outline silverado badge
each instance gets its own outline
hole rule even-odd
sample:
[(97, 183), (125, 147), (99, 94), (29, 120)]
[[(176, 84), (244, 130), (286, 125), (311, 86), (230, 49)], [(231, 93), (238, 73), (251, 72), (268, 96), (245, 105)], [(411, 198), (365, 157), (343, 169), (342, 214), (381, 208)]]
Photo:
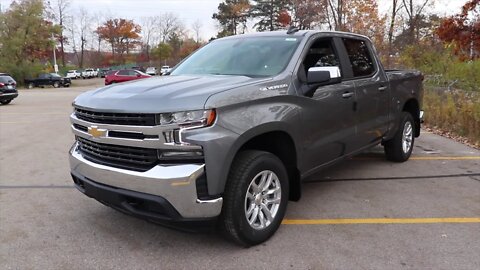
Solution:
[(103, 137), (106, 135), (107, 131), (106, 129), (100, 129), (96, 126), (90, 126), (92, 127), (88, 127), (88, 133), (92, 136), (96, 138)]

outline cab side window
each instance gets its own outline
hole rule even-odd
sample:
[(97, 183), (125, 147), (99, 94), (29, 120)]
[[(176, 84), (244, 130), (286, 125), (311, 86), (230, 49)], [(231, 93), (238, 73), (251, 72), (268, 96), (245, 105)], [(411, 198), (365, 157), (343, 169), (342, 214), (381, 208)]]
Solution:
[(357, 39), (344, 38), (343, 40), (352, 68), (354, 77), (364, 77), (372, 75), (375, 73), (375, 66), (371, 54), (367, 45), (365, 41)]
[(309, 69), (315, 67), (339, 67), (340, 65), (337, 54), (333, 48), (332, 39), (319, 39), (314, 42), (309, 49), (308, 53), (302, 63), (302, 65), (299, 71), (299, 77), (302, 81), (306, 81), (306, 75)]

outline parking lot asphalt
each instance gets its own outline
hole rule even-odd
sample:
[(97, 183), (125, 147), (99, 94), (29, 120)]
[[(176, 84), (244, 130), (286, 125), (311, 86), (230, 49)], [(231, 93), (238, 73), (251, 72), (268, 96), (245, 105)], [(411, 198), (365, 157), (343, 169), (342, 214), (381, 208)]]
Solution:
[(78, 94), (97, 85), (101, 85), (101, 80), (92, 81), (89, 86), (60, 89), (47, 88), (20, 91), (20, 96), (9, 105), (0, 107), (0, 269), (480, 269), (480, 151), (434, 134), (425, 133), (417, 140), (411, 160), (402, 164), (387, 162), (380, 147), (331, 167), (310, 178), (303, 185), (303, 198), (298, 202), (290, 202), (284, 223), (268, 242), (248, 249), (239, 247), (225, 240), (217, 233), (186, 233), (173, 230), (119, 213), (83, 195), (74, 188), (69, 173), (67, 153), (74, 139), (70, 129), (68, 117), (72, 110), (71, 103)]

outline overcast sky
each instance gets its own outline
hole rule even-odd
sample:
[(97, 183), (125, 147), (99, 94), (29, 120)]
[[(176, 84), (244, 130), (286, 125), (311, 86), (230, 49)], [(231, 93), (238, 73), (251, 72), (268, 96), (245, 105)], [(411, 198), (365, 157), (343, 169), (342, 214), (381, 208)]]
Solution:
[[(133, 19), (138, 23), (141, 17), (155, 16), (167, 12), (175, 13), (184, 23), (186, 27), (190, 29), (193, 22), (198, 19), (202, 22), (201, 35), (206, 41), (211, 37), (216, 35), (217, 31), (217, 27), (216, 22), (212, 19), (212, 14), (217, 11), (218, 4), (223, 1), (215, 0), (72, 0), (72, 9), (80, 7), (84, 7), (92, 14), (96, 14), (100, 13), (112, 16)], [(461, 6), (468, 0), (434, 0), (435, 5), (431, 8), (439, 13), (448, 15), (459, 12)], [(382, 11), (387, 11), (392, 0), (377, 0)], [(5, 10), (13, 0), (0, 0), (2, 10)], [(53, 3), (57, 0), (51, 0)]]

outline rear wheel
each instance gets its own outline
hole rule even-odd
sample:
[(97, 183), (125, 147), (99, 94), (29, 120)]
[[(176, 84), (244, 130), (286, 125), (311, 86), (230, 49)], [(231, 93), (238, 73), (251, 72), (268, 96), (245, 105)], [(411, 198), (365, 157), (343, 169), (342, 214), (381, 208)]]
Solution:
[(34, 88), (34, 84), (32, 83), (28, 83), (27, 86), (28, 89), (30, 89)]
[(57, 81), (53, 83), (53, 87), (55, 88), (59, 88), (60, 87), (60, 83)]
[(274, 155), (267, 152), (250, 150), (240, 152), (233, 162), (225, 190), (221, 221), (224, 230), (227, 236), (241, 245), (248, 246), (259, 244), (267, 240), (273, 235), (280, 225), (285, 213), (288, 201), (289, 187), (288, 174), (282, 162)]
[(406, 112), (402, 112), (400, 125), (394, 137), (388, 141), (384, 142), (384, 148), (387, 159), (392, 161), (399, 162), (403, 162), (409, 159), (411, 155), (413, 148), (415, 137), (415, 123), (413, 117), (410, 113)]
[(10, 103), (12, 100), (13, 99), (8, 99), (10, 100), (4, 100), (0, 101), (0, 102), (2, 105), (6, 105)]

